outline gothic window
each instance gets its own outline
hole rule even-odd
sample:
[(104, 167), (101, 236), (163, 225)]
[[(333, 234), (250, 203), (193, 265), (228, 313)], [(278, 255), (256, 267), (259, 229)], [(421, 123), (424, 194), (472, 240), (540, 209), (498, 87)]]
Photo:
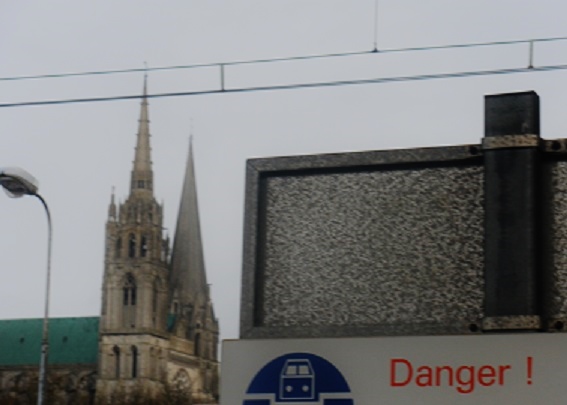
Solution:
[(129, 257), (131, 258), (135, 257), (136, 247), (136, 238), (134, 234), (130, 234), (129, 237)]
[(125, 280), (123, 287), (123, 316), (124, 324), (133, 327), (135, 326), (135, 318), (136, 312), (135, 308), (136, 304), (137, 289), (135, 280), (132, 274), (128, 273)]
[(155, 278), (152, 289), (152, 318), (154, 327), (156, 326), (156, 322), (158, 310), (158, 301), (160, 282), (159, 278)]
[(211, 387), (212, 375), (211, 370), (206, 370), (204, 374), (204, 378), (203, 387), (205, 392), (211, 392)]
[(150, 370), (149, 377), (153, 379), (157, 377), (156, 369), (157, 363), (156, 353), (156, 349), (152, 347), (151, 349), (150, 347), (150, 360), (149, 358), (150, 366)]
[(118, 346), (114, 346), (113, 348), (114, 360), (114, 374), (116, 379), (120, 379), (120, 350)]
[(194, 346), (194, 352), (196, 356), (198, 356), (200, 355), (200, 351), (201, 337), (200, 333), (198, 333), (195, 335)]
[(143, 189), (144, 187), (144, 181), (142, 180), (138, 180), (138, 188)]
[(138, 374), (138, 350), (136, 346), (132, 346), (131, 348), (132, 362), (131, 366), (132, 366), (131, 372), (132, 378), (137, 378)]
[[(194, 310), (193, 305), (190, 304), (185, 307), (182, 308), (183, 312), (183, 315), (187, 317), (187, 319), (188, 319), (192, 320), (193, 318)], [(199, 329), (201, 324), (197, 323), (196, 326), (197, 329)]]
[(154, 313), (157, 312), (158, 302), (158, 281), (157, 279), (154, 283), (153, 287), (152, 302), (152, 310)]
[(156, 354), (155, 365), (156, 378), (158, 379), (162, 379), (166, 376), (163, 375), (167, 372), (166, 371), (162, 366), (163, 360), (162, 350), (158, 349)]
[(161, 259), (162, 261), (166, 261), (167, 260), (168, 250), (168, 242), (164, 240), (164, 241), (161, 242)]
[(132, 274), (128, 272), (123, 288), (124, 298), (123, 303), (125, 306), (130, 305), (136, 305), (136, 283), (134, 278)]
[(213, 356), (212, 359), (215, 360), (216, 360), (218, 355), (217, 350), (218, 344), (216, 340), (217, 339), (214, 339), (212, 347)]
[[(160, 278), (156, 277), (152, 286), (152, 323), (155, 328), (156, 324), (160, 307), (159, 302), (159, 292), (161, 288), (161, 283)], [(161, 327), (161, 321), (160, 323), (159, 327), (160, 325)]]
[(145, 235), (143, 237), (142, 235), (140, 246), (140, 255), (141, 257), (145, 257), (147, 253), (148, 248), (147, 243), (147, 239)]
[(122, 241), (121, 237), (118, 237), (117, 241), (116, 239), (115, 250), (115, 258), (119, 258), (121, 255)]

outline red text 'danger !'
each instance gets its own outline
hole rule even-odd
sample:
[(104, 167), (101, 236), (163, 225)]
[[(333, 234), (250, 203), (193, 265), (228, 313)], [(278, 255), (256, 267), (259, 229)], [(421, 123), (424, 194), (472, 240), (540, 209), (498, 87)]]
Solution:
[[(477, 387), (485, 387), (502, 386), (506, 384), (507, 377), (513, 367), (507, 364), (501, 365), (462, 365), (458, 366), (448, 365), (417, 365), (406, 359), (402, 358), (390, 359), (390, 387), (453, 387), (458, 392), (462, 394), (469, 394), (474, 392)], [(530, 369), (528, 371), (529, 381), (526, 382), (531, 385), (531, 368), (532, 358), (528, 356), (528, 364)]]

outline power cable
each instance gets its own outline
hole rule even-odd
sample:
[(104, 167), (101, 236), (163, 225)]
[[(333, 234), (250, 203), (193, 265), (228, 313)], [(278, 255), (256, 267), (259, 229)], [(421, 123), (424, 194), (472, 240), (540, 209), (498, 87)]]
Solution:
[(0, 81), (10, 81), (36, 79), (56, 78), (60, 78), (78, 76), (103, 75), (156, 71), (188, 69), (229, 66), (252, 64), (258, 64), (279, 62), (300, 60), (330, 58), (343, 57), (368, 54), (373, 51), (361, 51), (357, 52), (335, 53), (314, 55), (263, 59), (226, 62), (219, 63), (219, 62), (197, 64), (183, 65), (177, 65), (157, 67), (149, 68), (151, 67), (112, 70), (99, 71), (77, 72), (54, 74), (48, 74), (28, 76), (0, 77)]
[[(4, 77), (0, 77), (0, 81), (12, 81), (37, 79), (60, 78), (78, 76), (105, 75), (170, 70), (191, 69), (213, 67), (221, 68), (221, 67), (241, 65), (274, 63), (290, 61), (308, 60), (315, 59), (326, 59), (357, 56), (372, 54), (382, 54), (406, 52), (417, 52), (464, 48), (468, 48), (522, 44), (534, 44), (540, 42), (551, 42), (567, 40), (567, 37), (550, 37), (527, 40), (518, 40), (483, 42), (415, 47), (380, 49), (375, 48), (372, 50), (321, 54), (275, 58), (256, 59), (237, 61), (204, 63), (200, 64), (176, 65), (165, 66), (109, 70), (80, 72), (70, 72), (64, 73), (20, 76)], [(374, 44), (376, 47), (376, 40)]]
[[(279, 85), (222, 89), (185, 92), (160, 93), (147, 95), (148, 98), (155, 98), (189, 96), (220, 94), (253, 92), (286, 90), (331, 87), (352, 85), (375, 84), (443, 79), (470, 77), (478, 77), (494, 75), (503, 75), (523, 73), (556, 71), (563, 70), (567, 70), (567, 65), (550, 65), (548, 66), (489, 70), (431, 74), (408, 76), (387, 77), (368, 79), (322, 82), (303, 83), (287, 85)], [(99, 97), (55, 100), (31, 101), (27, 102), (5, 103), (0, 104), (0, 108), (32, 106), (57, 105), (65, 104), (95, 102), (112, 101), (138, 99), (144, 97), (141, 95), (130, 95), (126, 96)]]

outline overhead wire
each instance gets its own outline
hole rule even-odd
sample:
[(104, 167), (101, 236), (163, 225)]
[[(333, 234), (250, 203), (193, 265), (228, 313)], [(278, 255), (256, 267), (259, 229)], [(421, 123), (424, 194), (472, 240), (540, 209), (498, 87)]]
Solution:
[[(567, 70), (567, 65), (550, 65), (534, 67), (515, 68), (488, 70), (430, 74), (407, 76), (384, 77), (378, 78), (321, 82), (301, 83), (285, 85), (278, 85), (221, 89), (181, 92), (159, 93), (146, 95), (147, 98), (156, 98), (223, 94), (301, 89), (357, 85), (431, 80), (470, 77), (477, 77), (495, 75), (506, 75), (511, 74)], [(0, 108), (31, 106), (39, 106), (94, 102), (112, 101), (138, 99), (145, 97), (142, 95), (127, 95), (123, 96), (95, 97), (70, 99), (48, 100), (23, 102), (9, 103), (0, 103)]]
[(0, 77), (0, 81), (10, 81), (40, 79), (61, 78), (79, 76), (85, 76), (104, 75), (158, 71), (190, 69), (213, 67), (259, 64), (318, 59), (326, 59), (348, 57), (375, 54), (384, 54), (406, 52), (418, 52), (451, 49), (467, 48), (521, 44), (532, 44), (540, 42), (551, 42), (567, 40), (567, 36), (555, 37), (502, 41), (481, 42), (415, 47), (390, 48), (382, 49), (377, 48), (377, 40), (374, 41), (374, 49), (371, 50), (320, 54), (274, 58), (255, 59), (235, 61), (203, 63), (179, 65), (107, 70), (79, 72), (70, 72), (50, 74), (14, 76), (6, 77)]
[[(455, 78), (462, 77), (496, 75), (531, 72), (537, 72), (567, 69), (567, 65), (533, 66), (533, 56), (534, 44), (538, 42), (550, 42), (567, 40), (567, 36), (518, 40), (498, 41), (412, 47), (384, 49), (377, 49), (378, 0), (375, 0), (374, 25), (374, 50), (284, 57), (235, 61), (150, 67), (144, 62), (144, 68), (137, 68), (51, 74), (20, 76), (0, 77), (0, 81), (10, 81), (85, 76), (104, 75), (186, 69), (207, 68), (214, 67), (220, 69), (220, 89), (152, 94), (146, 96), (152, 98), (203, 95), (209, 94), (281, 90), (366, 84)], [(225, 67), (230, 66), (272, 63), (306, 60), (348, 57), (372, 54), (382, 54), (406, 52), (418, 52), (492, 46), (514, 45), (516, 44), (529, 44), (529, 64), (527, 68), (498, 69), (494, 70), (414, 75), (415, 76), (384, 77), (378, 78), (292, 84), (249, 87), (241, 87), (225, 88)], [(141, 95), (126, 95), (124, 96), (92, 97), (68, 99), (30, 101), (7, 103), (0, 103), (0, 108), (78, 103), (125, 100), (141, 98)]]
[(356, 52), (335, 53), (312, 55), (250, 60), (222, 62), (216, 62), (195, 64), (137, 68), (122, 69), (98, 71), (76, 72), (53, 74), (32, 75), (26, 76), (0, 77), (0, 81), (11, 81), (36, 79), (59, 78), (78, 76), (103, 75), (146, 72), (156, 71), (175, 70), (203, 68), (241, 65), (252, 64), (258, 64), (302, 60), (343, 57), (368, 54), (373, 51), (354, 51)]

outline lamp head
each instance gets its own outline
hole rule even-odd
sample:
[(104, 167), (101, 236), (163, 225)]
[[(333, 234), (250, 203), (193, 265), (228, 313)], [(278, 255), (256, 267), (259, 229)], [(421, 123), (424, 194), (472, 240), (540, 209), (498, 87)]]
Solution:
[(5, 167), (0, 169), (0, 184), (4, 189), (8, 196), (15, 198), (25, 195), (35, 195), (38, 190), (38, 181), (33, 176), (23, 169), (15, 167)]

